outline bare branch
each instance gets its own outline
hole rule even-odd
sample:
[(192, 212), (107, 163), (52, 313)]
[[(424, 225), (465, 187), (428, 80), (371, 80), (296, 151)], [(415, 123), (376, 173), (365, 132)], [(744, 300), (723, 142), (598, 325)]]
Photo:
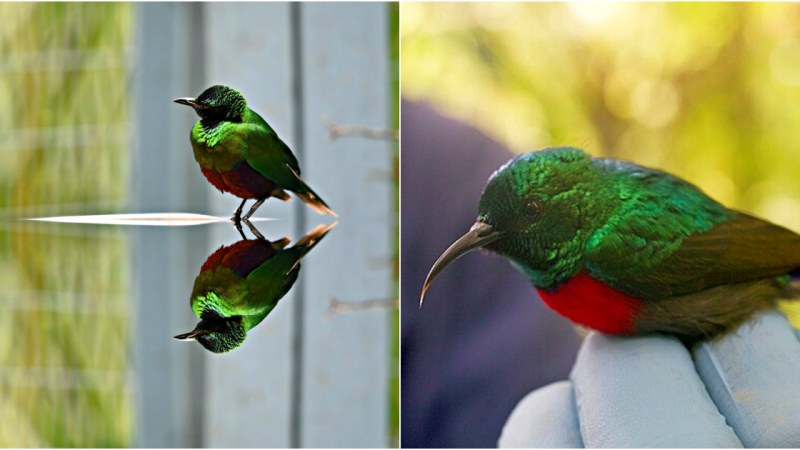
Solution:
[(329, 306), (321, 318), (327, 320), (337, 314), (345, 314), (362, 312), (389, 309), (397, 309), (399, 306), (399, 299), (395, 298), (385, 299), (374, 299), (357, 302), (342, 302), (329, 295), (328, 300)]
[(328, 136), (329, 142), (333, 142), (340, 137), (345, 136), (358, 136), (370, 139), (383, 140), (399, 140), (399, 134), (398, 130), (372, 128), (348, 125), (341, 125), (330, 121), (327, 117), (323, 117), (321, 121), (330, 134)]

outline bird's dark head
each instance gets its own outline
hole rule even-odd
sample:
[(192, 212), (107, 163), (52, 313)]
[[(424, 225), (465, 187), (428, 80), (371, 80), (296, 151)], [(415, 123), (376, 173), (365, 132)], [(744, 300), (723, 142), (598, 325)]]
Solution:
[(175, 99), (173, 102), (193, 107), (195, 111), (201, 118), (216, 121), (220, 121), (241, 122), (242, 117), (246, 110), (247, 104), (243, 95), (235, 89), (222, 85), (215, 85), (205, 90), (201, 95), (194, 99), (190, 98), (183, 98)]
[(192, 332), (179, 335), (173, 338), (177, 340), (187, 341), (194, 340), (198, 342), (206, 349), (214, 353), (225, 353), (235, 349), (242, 345), (246, 337), (247, 333), (242, 316), (222, 317), (212, 310), (208, 309), (203, 312), (201, 320)]
[(480, 199), (478, 216), (470, 231), (460, 238), (443, 253), (433, 266), (425, 282), (422, 296), (440, 271), (457, 258), (477, 248), (482, 248), (507, 257), (539, 287), (550, 287), (573, 275), (582, 261), (583, 248), (592, 225), (587, 220), (592, 213), (595, 184), (598, 174), (589, 156), (580, 150), (568, 147), (561, 147), (526, 153), (513, 158), (491, 176)]

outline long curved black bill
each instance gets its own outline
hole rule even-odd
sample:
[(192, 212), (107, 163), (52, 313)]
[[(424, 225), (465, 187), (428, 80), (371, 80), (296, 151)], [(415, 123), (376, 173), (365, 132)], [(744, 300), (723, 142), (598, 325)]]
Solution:
[(467, 233), (462, 236), (443, 252), (434, 264), (427, 276), (420, 296), (419, 307), (422, 307), (425, 294), (431, 284), (441, 271), (451, 263), (460, 257), (477, 248), (499, 239), (501, 234), (493, 229), (492, 226), (482, 222), (476, 222)]

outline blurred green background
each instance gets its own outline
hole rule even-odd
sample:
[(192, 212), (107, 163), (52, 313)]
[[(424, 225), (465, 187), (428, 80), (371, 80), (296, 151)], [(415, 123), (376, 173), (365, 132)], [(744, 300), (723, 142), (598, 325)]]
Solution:
[(0, 3), (0, 104), (4, 105), (0, 120), (0, 217), (4, 226), (0, 230), (0, 324), (6, 337), (0, 344), (0, 447), (118, 447), (132, 444), (134, 408), (130, 381), (129, 324), (129, 251), (123, 230), (107, 228), (101, 235), (84, 233), (74, 226), (75, 234), (47, 233), (53, 227), (27, 226), (7, 218), (55, 214), (90, 214), (121, 212), (126, 200), (128, 182), (129, 50), (133, 34), (133, 5), (121, 3)]
[[(389, 426), (391, 434), (389, 447), (399, 447), (400, 441), (400, 433), (399, 429), (400, 419), (400, 313), (399, 308), (392, 313), (392, 364), (390, 369), (391, 377), (389, 388), (390, 404)], [(400, 128), (400, 75), (399, 71), (400, 61), (399, 23), (400, 11), (400, 2), (390, 2), (389, 6), (390, 10), (390, 38), (389, 42), (391, 62), (390, 68), (392, 100), (392, 127), (396, 129)], [(393, 145), (394, 154), (393, 163), (394, 210), (398, 212), (398, 218), (394, 233), (393, 259), (394, 263), (394, 284), (393, 291), (399, 299), (399, 206), (400, 198), (399, 175), (399, 142)]]
[(0, 210), (4, 216), (23, 216), (55, 210), (63, 212), (66, 206), (74, 213), (109, 212), (125, 205), (128, 172), (129, 69), (132, 65), (130, 52), (133, 35), (133, 4), (119, 3), (0, 3), (0, 15), (5, 23), (0, 29), (0, 100), (6, 111), (0, 115), (0, 150), (4, 156), (0, 169)]
[[(403, 3), (401, 7), (401, 62), (402, 95), (407, 99), (426, 102), (448, 115), (470, 123), (517, 152), (551, 146), (568, 145), (580, 147), (594, 155), (620, 158), (666, 170), (693, 182), (722, 203), (765, 218), (798, 232), (800, 227), (800, 4), (786, 3)], [(800, 326), (800, 307), (792, 305), (794, 324)]]

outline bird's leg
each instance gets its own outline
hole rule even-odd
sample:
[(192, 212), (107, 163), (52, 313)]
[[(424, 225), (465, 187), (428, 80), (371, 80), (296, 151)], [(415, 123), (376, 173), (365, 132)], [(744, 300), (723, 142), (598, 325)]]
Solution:
[(248, 227), (252, 233), (256, 236), (258, 240), (266, 242), (266, 240), (263, 236), (248, 219), (248, 217), (247, 216), (242, 219), (244, 222)]
[[(235, 223), (239, 224), (238, 223), (241, 217), (241, 213), (244, 205), (245, 205), (247, 199), (243, 199), (242, 203), (239, 206), (236, 210), (233, 215), (230, 219), (231, 220)], [(240, 224), (237, 228), (241, 230)]]
[[(247, 240), (247, 238), (243, 232), (243, 230), (241, 226), (241, 221), (237, 220), (233, 222), (235, 227), (242, 237), (243, 240)], [(245, 222), (249, 224), (249, 222), (245, 220)]]
[(246, 222), (248, 220), (266, 199), (267, 198), (260, 198), (262, 199), (258, 199), (256, 203), (252, 205), (251, 209), (248, 212), (243, 218)]

